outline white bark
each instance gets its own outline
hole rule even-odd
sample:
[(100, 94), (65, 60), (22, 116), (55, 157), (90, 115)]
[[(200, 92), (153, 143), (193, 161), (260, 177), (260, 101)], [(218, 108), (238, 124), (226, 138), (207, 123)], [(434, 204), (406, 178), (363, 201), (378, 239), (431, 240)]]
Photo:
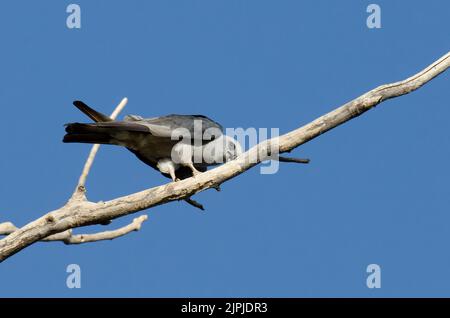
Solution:
[[(140, 230), (143, 222), (147, 220), (147, 215), (142, 215), (134, 219), (131, 223), (118, 229), (109, 231), (104, 231), (96, 233), (88, 234), (73, 234), (71, 229), (45, 237), (40, 241), (47, 242), (61, 241), (66, 244), (78, 244), (91, 242), (95, 242), (103, 240), (111, 240), (123, 236), (132, 232)], [(0, 235), (8, 235), (19, 229), (9, 222), (5, 222), (7, 223), (0, 224)]]

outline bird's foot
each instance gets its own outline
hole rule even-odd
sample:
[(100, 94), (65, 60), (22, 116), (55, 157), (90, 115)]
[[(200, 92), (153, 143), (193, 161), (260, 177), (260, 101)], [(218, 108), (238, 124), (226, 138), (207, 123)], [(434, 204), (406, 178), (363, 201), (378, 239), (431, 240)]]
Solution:
[(201, 174), (201, 172), (197, 170), (192, 170), (192, 173), (194, 177), (195, 177)]
[(189, 165), (189, 169), (190, 168), (192, 172), (192, 176), (195, 177), (196, 177), (196, 176), (201, 174), (201, 172), (196, 169), (193, 165)]

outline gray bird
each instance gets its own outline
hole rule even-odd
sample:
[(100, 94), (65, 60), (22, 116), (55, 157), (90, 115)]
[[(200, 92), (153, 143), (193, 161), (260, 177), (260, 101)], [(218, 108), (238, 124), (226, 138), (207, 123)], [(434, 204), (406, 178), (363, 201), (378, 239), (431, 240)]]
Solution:
[(207, 167), (233, 160), (243, 152), (239, 143), (231, 137), (224, 135), (222, 126), (216, 122), (203, 115), (178, 115), (174, 114), (155, 118), (145, 118), (135, 115), (127, 115), (123, 121), (115, 121), (106, 115), (96, 111), (79, 100), (72, 103), (96, 123), (70, 123), (66, 125), (66, 134), (62, 142), (70, 143), (111, 144), (125, 147), (133, 153), (142, 161), (174, 181), (191, 177), (207, 170)]

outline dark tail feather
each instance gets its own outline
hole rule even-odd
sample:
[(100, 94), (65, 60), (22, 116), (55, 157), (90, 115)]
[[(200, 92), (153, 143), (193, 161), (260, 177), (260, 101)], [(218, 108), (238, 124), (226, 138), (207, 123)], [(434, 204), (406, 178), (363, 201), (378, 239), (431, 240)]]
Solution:
[(100, 122), (98, 123), (92, 123), (88, 124), (82, 123), (71, 123), (67, 124), (65, 129), (67, 133), (64, 137), (63, 142), (71, 142), (94, 143), (110, 144), (119, 145), (130, 147), (134, 144), (133, 139), (133, 134), (149, 133), (146, 126), (130, 122)]
[(106, 133), (97, 127), (95, 123), (94, 124), (74, 123), (68, 123), (70, 124), (66, 124), (66, 126), (65, 131), (70, 134), (80, 134), (87, 133), (85, 134), (91, 133), (95, 134), (96, 133)]
[(112, 138), (111, 133), (112, 133), (111, 129), (106, 129), (98, 127), (94, 124), (71, 123), (66, 125), (66, 129), (67, 134), (63, 137), (63, 142), (68, 143), (91, 143), (108, 144), (112, 144), (114, 139)]
[(111, 138), (109, 135), (105, 134), (66, 134), (63, 139), (64, 144), (65, 143), (80, 143), (99, 144), (111, 144)]
[(127, 132), (150, 133), (149, 128), (143, 125), (130, 122), (100, 122), (98, 123), (92, 123), (88, 124), (82, 123), (72, 123), (66, 124), (66, 132), (71, 133), (105, 133), (109, 132), (111, 133), (123, 131)]
[(94, 110), (81, 101), (74, 101), (73, 104), (75, 106), (81, 111), (94, 121), (97, 122), (106, 122), (113, 121), (110, 117)]

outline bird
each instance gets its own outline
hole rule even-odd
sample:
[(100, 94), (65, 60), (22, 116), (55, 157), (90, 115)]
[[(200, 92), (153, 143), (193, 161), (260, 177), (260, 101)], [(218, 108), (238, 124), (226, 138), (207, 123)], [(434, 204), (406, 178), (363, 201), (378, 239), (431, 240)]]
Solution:
[(160, 117), (144, 118), (138, 115), (128, 115), (121, 121), (114, 120), (90, 107), (82, 101), (74, 101), (73, 105), (95, 122), (91, 123), (69, 123), (65, 125), (66, 133), (63, 138), (63, 143), (81, 143), (119, 145), (126, 148), (134, 154), (140, 160), (174, 182), (195, 176), (206, 171), (208, 167), (227, 162), (236, 159), (243, 151), (239, 142), (233, 138), (224, 134), (222, 125), (203, 115), (188, 115), (172, 114)]

